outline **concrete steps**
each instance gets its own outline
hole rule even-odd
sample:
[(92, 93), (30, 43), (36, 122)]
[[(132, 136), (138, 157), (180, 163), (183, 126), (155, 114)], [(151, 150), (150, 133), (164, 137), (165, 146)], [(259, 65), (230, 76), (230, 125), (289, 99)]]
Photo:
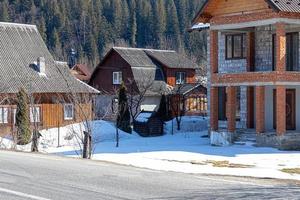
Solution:
[(255, 130), (240, 130), (238, 131), (237, 132), (237, 139), (235, 143), (236, 144), (241, 144), (239, 145), (244, 144), (248, 142), (255, 143), (256, 143), (256, 134)]

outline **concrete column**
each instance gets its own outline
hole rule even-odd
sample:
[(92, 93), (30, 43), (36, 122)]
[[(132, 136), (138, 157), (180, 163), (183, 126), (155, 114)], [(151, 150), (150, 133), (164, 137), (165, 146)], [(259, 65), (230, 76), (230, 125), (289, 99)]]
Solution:
[(286, 69), (286, 37), (285, 24), (281, 22), (277, 23), (276, 24), (276, 71), (285, 71)]
[(218, 88), (216, 87), (211, 87), (210, 92), (210, 121), (211, 131), (217, 131), (219, 127), (218, 126), (218, 117), (219, 119), (218, 113), (219, 109), (218, 108)]
[(210, 30), (210, 60), (211, 74), (216, 73), (218, 73), (218, 31), (214, 30)]
[(255, 92), (256, 100), (256, 104), (255, 102), (256, 108), (256, 133), (259, 134), (264, 132), (265, 130), (265, 87), (263, 86), (256, 86)]
[(236, 128), (236, 87), (228, 87), (227, 90), (227, 102), (226, 106), (227, 108), (226, 113), (228, 124), (228, 131), (232, 133), (235, 132)]
[(282, 135), (286, 133), (286, 90), (285, 86), (277, 86), (276, 89), (276, 129), (278, 135)]

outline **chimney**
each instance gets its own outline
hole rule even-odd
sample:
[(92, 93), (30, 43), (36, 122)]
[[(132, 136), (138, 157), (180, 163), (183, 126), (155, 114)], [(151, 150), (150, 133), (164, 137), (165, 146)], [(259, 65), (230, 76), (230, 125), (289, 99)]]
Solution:
[(37, 62), (37, 66), (39, 73), (46, 74), (46, 69), (45, 58), (43, 57), (38, 57)]

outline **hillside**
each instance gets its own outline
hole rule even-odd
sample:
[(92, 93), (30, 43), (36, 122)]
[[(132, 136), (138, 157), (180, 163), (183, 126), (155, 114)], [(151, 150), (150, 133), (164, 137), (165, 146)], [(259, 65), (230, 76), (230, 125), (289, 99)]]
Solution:
[(203, 0), (0, 0), (0, 21), (36, 24), (38, 27), (47, 45), (57, 60), (63, 60), (67, 61), (69, 53), (72, 48), (76, 50), (78, 61), (84, 63), (88, 63), (92, 68), (102, 58), (107, 50), (113, 45), (122, 46), (173, 49), (183, 52), (200, 63), (205, 59), (205, 33), (187, 33), (186, 29), (190, 26), (190, 23), (195, 13), (200, 7)]

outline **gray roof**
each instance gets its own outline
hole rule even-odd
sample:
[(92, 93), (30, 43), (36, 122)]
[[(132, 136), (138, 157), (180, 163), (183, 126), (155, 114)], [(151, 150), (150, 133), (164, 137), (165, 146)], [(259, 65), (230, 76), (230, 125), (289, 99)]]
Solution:
[[(72, 92), (79, 93), (97, 93), (99, 92), (86, 84), (76, 79), (71, 75), (67, 66), (55, 62), (44, 42), (35, 25), (30, 25), (10, 23), (4, 23), (0, 22), (0, 79), (1, 89), (0, 93), (14, 93), (18, 92), (20, 88), (24, 88), (30, 92), (35, 93), (68, 93)], [(35, 68), (38, 57), (45, 57), (45, 74), (38, 73)]]
[(165, 50), (149, 49), (135, 48), (117, 47), (112, 48), (119, 53), (131, 66), (144, 66), (142, 67), (157, 65), (155, 62), (158, 62), (164, 65), (169, 68), (183, 68), (194, 69), (198, 68), (197, 64), (193, 62), (185, 56), (182, 55), (172, 50)]
[(293, 12), (298, 13), (300, 12), (300, 1), (298, 0), (268, 0), (269, 4), (274, 8), (279, 11), (289, 12)]

